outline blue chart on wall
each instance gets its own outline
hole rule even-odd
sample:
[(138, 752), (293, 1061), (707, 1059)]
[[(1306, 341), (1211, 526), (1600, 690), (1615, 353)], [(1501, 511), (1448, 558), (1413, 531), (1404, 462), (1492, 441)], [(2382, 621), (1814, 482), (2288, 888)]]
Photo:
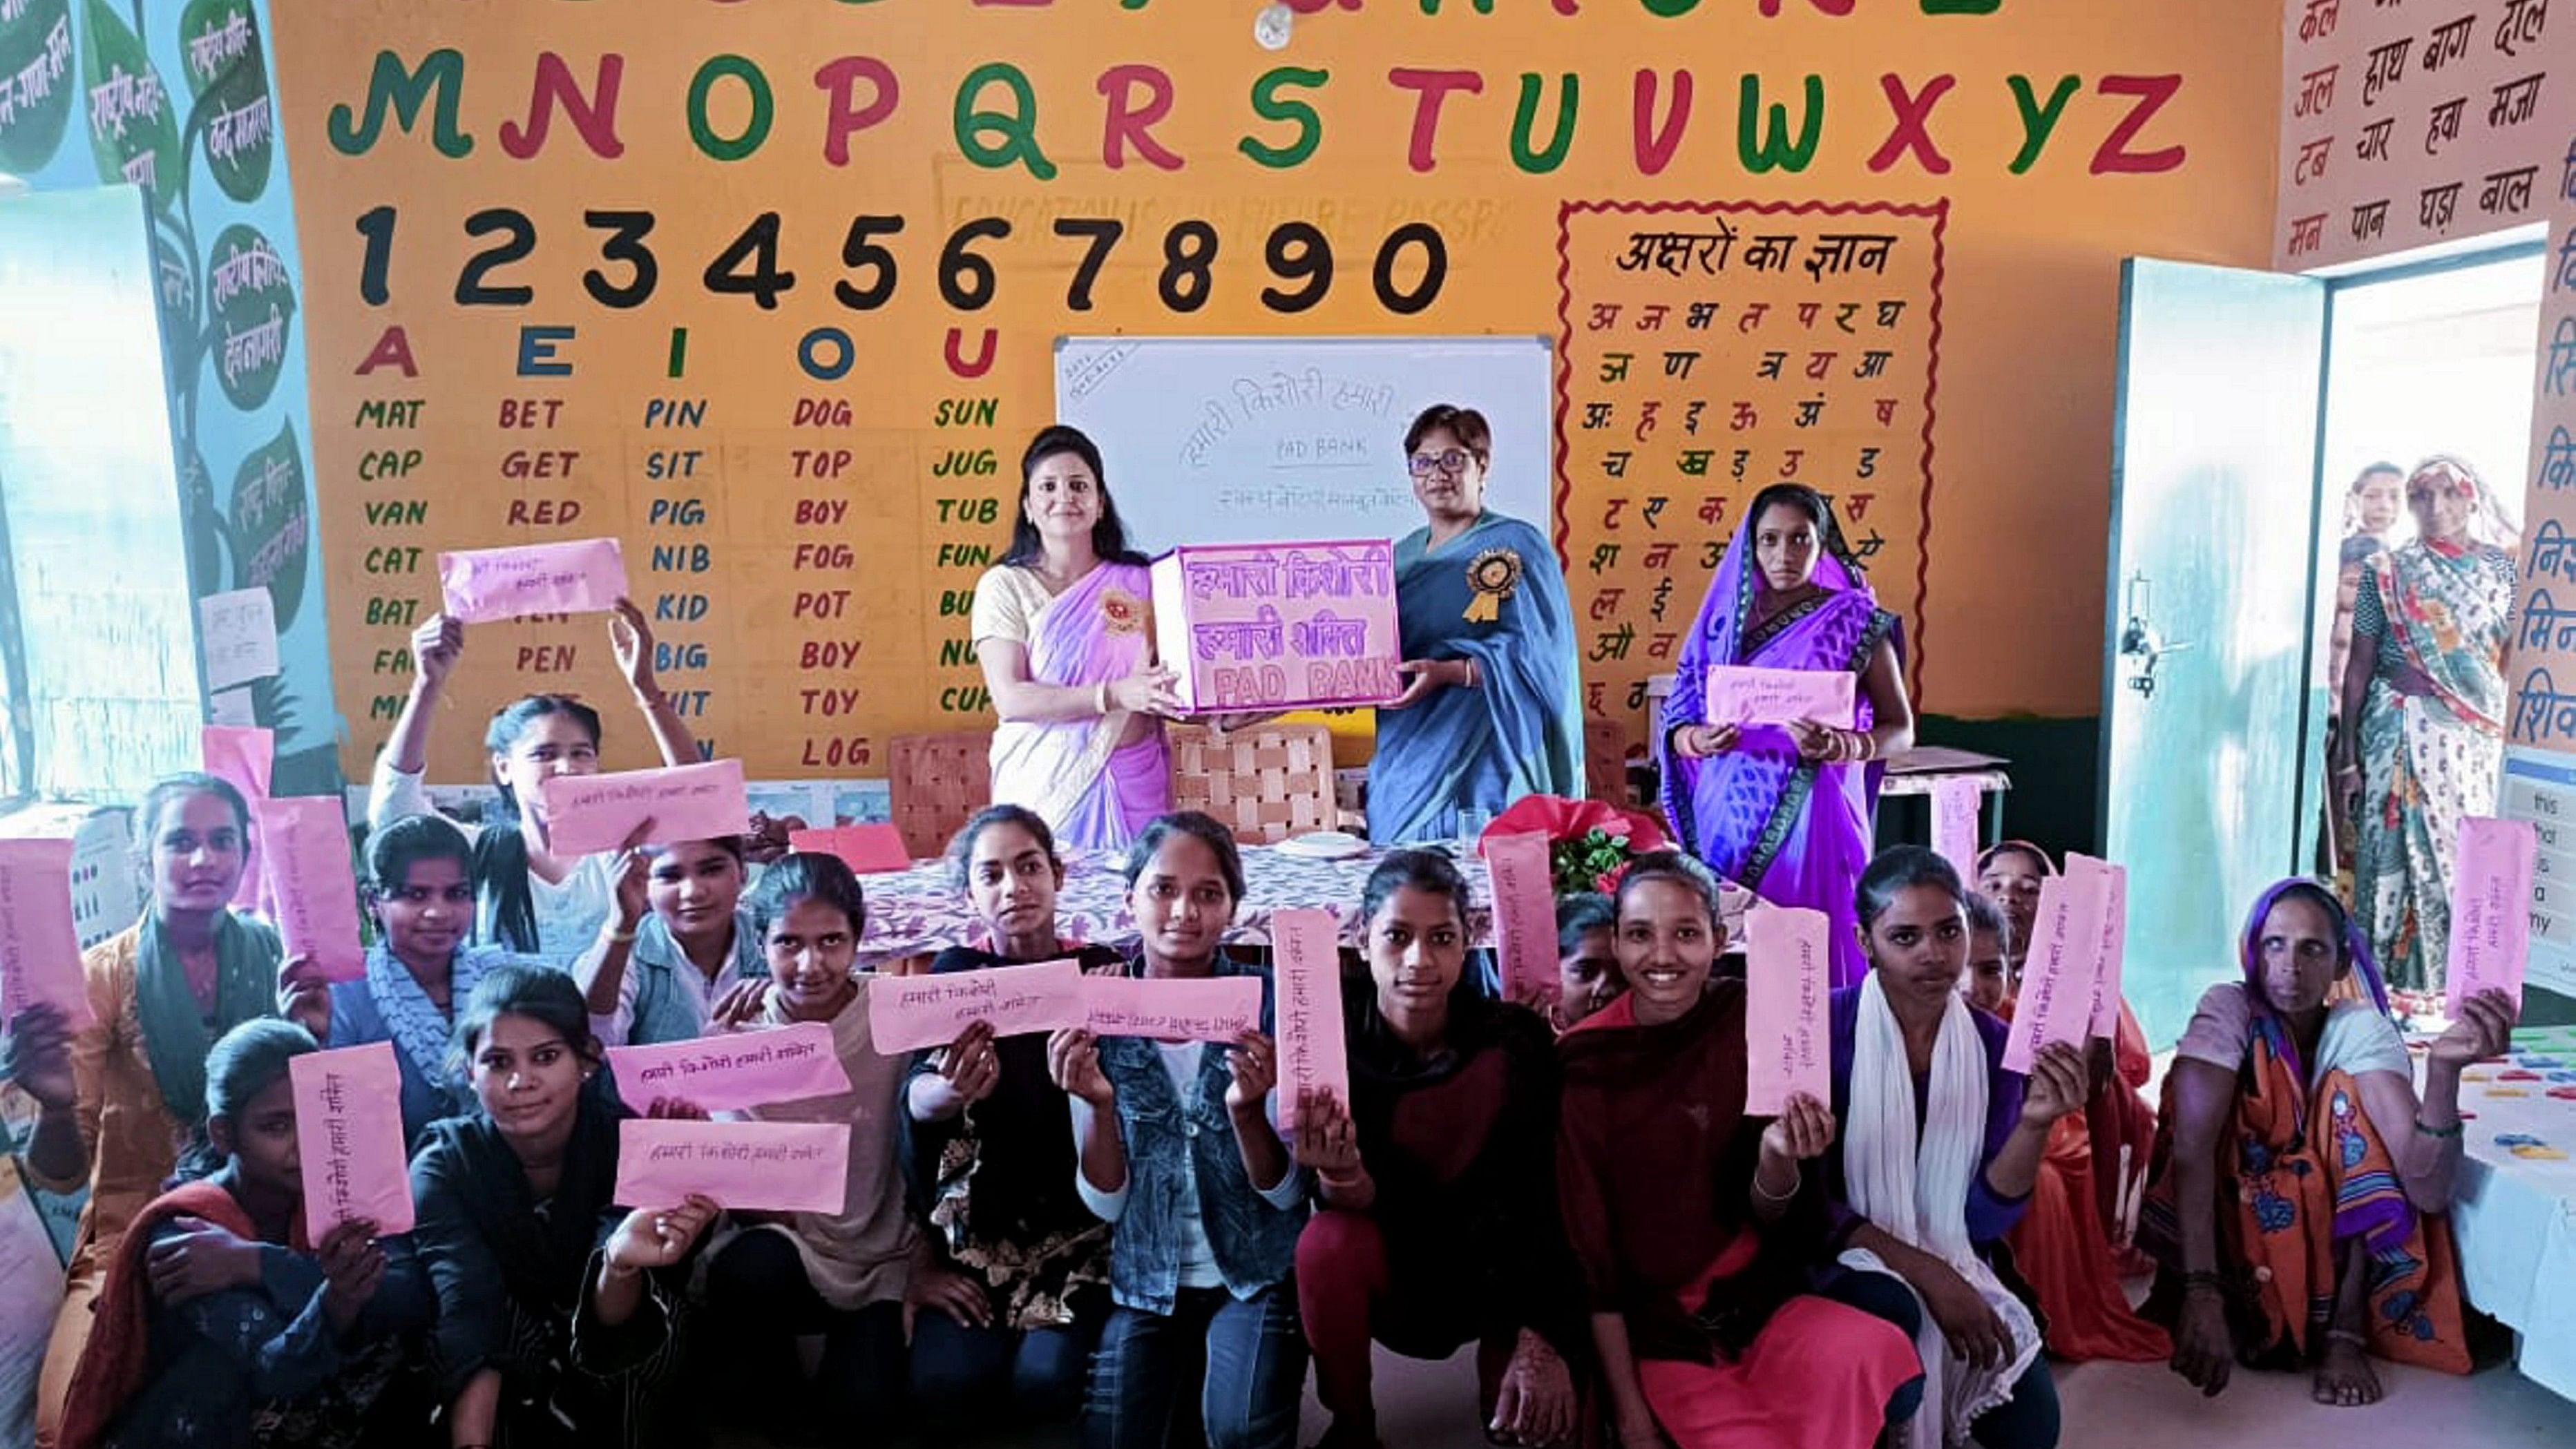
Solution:
[(300, 272), (285, 154), (279, 145), (262, 0), (0, 0), (0, 169), (46, 190), (132, 183), (149, 192), (169, 392), (195, 596), (261, 586), (270, 591), (280, 635), (281, 674), (250, 685), (256, 722), (276, 731), (278, 793), (334, 792), (341, 785), (308, 460), (305, 360), (293, 278)]

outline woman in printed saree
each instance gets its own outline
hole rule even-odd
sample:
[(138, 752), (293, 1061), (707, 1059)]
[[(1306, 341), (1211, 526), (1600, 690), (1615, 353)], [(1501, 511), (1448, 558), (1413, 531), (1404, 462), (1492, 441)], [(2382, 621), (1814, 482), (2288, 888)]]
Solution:
[(1582, 796), (1583, 758), (1574, 632), (1566, 585), (1552, 542), (1537, 528), (1484, 507), (1492, 438), (1486, 419), (1476, 411), (1438, 404), (1416, 417), (1404, 440), (1413, 486), (1429, 520), (1394, 547), (1405, 692), (1377, 713), (1377, 742), (1366, 801), (1372, 841), (1382, 844), (1472, 838), (1491, 818), (1528, 794)]
[[(2225, 1389), (2232, 1367), (2312, 1367), (2318, 1403), (2361, 1405), (2381, 1396), (2368, 1355), (2464, 1374), (2471, 1368), (2447, 1209), (2464, 1142), (2458, 1095), (2462, 1068), (2507, 1046), (2517, 1008), (2505, 992), (2487, 991), (2465, 999), (2459, 1019), (2430, 1047), (2421, 1099), (2366, 939), (2331, 891), (2319, 882), (2289, 879), (2267, 890), (2250, 912), (2241, 942), (2241, 981), (2210, 986), (2181, 1042), (2165, 1084), (2165, 1132), (2139, 1235), (2163, 1268), (2150, 1308), (2172, 1318), (2175, 1370), (2211, 1396)], [(2356, 977), (2364, 995), (2337, 989)]]
[(2464, 463), (2438, 456), (2417, 467), (2405, 485), (2420, 533), (2416, 541), (2374, 557), (2365, 568), (2354, 606), (2354, 642), (2341, 689), (2341, 717), (2349, 726), (2337, 742), (2334, 795), (2357, 804), (2354, 902), (2366, 938), (2399, 992), (2440, 995), (2447, 958), (2452, 865), (2460, 819), (2493, 813), (2503, 745), (2507, 691), (2503, 669), (2516, 593), (2512, 556), (2492, 542), (2506, 533), (2481, 482)]
[[(1853, 914), (1853, 886), (1870, 857), (1880, 760), (1912, 747), (1915, 720), (1902, 678), (1900, 621), (1881, 609), (1840, 537), (1827, 502), (1810, 487), (1782, 482), (1757, 495), (1719, 568), (1685, 645), (1658, 739), (1666, 812), (1680, 838), (1713, 869), (1775, 905), (1822, 910), (1832, 920), (1833, 983), (1838, 988), (1860, 981), (1866, 967)], [(1708, 723), (1707, 676), (1712, 665), (1852, 673), (1857, 676), (1855, 729), (1801, 719), (1781, 728)]]
[(1150, 581), (1145, 559), (1129, 549), (1095, 444), (1077, 429), (1058, 425), (1039, 431), (1022, 458), (1023, 479), (1009, 551), (977, 582), (971, 628), (999, 723), (991, 751), (993, 800), (1032, 808), (1072, 848), (1123, 848), (1149, 820), (1171, 808), (1170, 762), (1161, 719), (1179, 707), (1170, 676), (1151, 662)]
[[(229, 911), (244, 868), (250, 809), (234, 786), (206, 774), (182, 774), (155, 783), (136, 806), (133, 825), (153, 896), (139, 923), (84, 954), (83, 970), (95, 1020), (71, 1039), (75, 1123), (89, 1190), (68, 1271), (68, 1285), (39, 1382), (37, 1442), (46, 1449), (56, 1443), (72, 1373), (93, 1320), (93, 1306), (121, 1238), (173, 1172), (181, 1140), (206, 1118), (206, 1053), (224, 1031), (274, 1010), (281, 954), (279, 938), (268, 926)], [(209, 1251), (239, 1260), (247, 1246), (228, 1235)], [(78, 1181), (39, 1181), (50, 1190), (74, 1191)], [(61, 1153), (35, 1153), (29, 1163), (41, 1167)]]
[(1723, 938), (1717, 883), (1698, 862), (1671, 851), (1640, 856), (1618, 887), (1617, 955), (1631, 989), (1572, 1028), (1558, 1044), (1564, 1072), (1556, 1163), (1562, 1222), (1582, 1273), (1600, 1371), (1623, 1449), (1868, 1449), (1886, 1426), (1910, 1421), (1921, 1399), (1922, 1374), (1913, 1345), (1899, 1328), (1868, 1312), (1808, 1293), (1808, 1277), (1827, 1225), (1824, 1180), (1836, 1123), (1820, 1100), (1794, 1094), (1784, 1115), (1767, 1121), (1747, 1114), (1746, 995), (1741, 981), (1711, 979)]

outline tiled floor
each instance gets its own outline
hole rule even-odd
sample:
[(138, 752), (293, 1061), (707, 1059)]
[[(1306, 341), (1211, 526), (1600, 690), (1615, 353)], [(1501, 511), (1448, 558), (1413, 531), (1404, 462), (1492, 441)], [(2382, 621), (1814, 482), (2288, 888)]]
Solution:
[[(2576, 1402), (2563, 1401), (2503, 1366), (2465, 1379), (2382, 1365), (2384, 1402), (2369, 1409), (2336, 1409), (2313, 1404), (2303, 1376), (2239, 1373), (2221, 1398), (2207, 1401), (2161, 1365), (2088, 1364), (2061, 1369), (2059, 1381), (2064, 1411), (2063, 1449), (2274, 1449), (2354, 1443), (2364, 1433), (2373, 1449), (2506, 1449), (2510, 1446), (2576, 1447)], [(1473, 1416), (1473, 1370), (1467, 1357), (1430, 1365), (1379, 1353), (1381, 1433), (1390, 1449), (1485, 1449)], [(1323, 1432), (1325, 1420), (1309, 1394), (1299, 1444), (1310, 1444)], [(1054, 1449), (1074, 1443), (1070, 1434), (1013, 1440), (1009, 1449)], [(737, 1440), (727, 1448), (756, 1449), (757, 1441)]]

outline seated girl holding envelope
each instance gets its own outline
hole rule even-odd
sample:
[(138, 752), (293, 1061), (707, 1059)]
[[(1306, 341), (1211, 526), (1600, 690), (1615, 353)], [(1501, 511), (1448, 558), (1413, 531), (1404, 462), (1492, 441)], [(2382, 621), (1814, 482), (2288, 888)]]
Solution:
[[(1168, 1043), (1070, 1030), (1053, 1033), (1048, 1044), (1051, 1076), (1071, 1098), (1079, 1193), (1100, 1218), (1112, 1224), (1112, 1312), (1094, 1361), (1085, 1438), (1091, 1449), (1158, 1449), (1165, 1443), (1205, 1442), (1214, 1449), (1289, 1449), (1295, 1442), (1305, 1360), (1291, 1277), (1310, 1184), (1271, 1125), (1268, 1103), (1279, 1071), (1272, 1036), (1248, 1031), (1231, 1043)], [(1151, 821), (1131, 849), (1125, 874), (1143, 946), (1129, 973), (1151, 979), (1263, 974), (1227, 958), (1220, 945), (1245, 887), (1240, 855), (1230, 830), (1202, 813), (1184, 812)], [(1195, 1415), (1179, 1400), (1184, 1383), (1203, 1386)], [(1273, 1021), (1274, 995), (1265, 976), (1263, 1022)]]
[[(970, 1323), (937, 1313), (916, 1320), (910, 1382), (921, 1427), (962, 1433), (1069, 1419), (1079, 1410), (1092, 1347), (1107, 1313), (1109, 1226), (1094, 1216), (1075, 1187), (1076, 1154), (1065, 1128), (1065, 1096), (1050, 1078), (1045, 1036), (994, 1037), (981, 1025), (950, 1047), (915, 1054), (907, 1093), (910, 1177), (927, 1206), (930, 1229), (950, 1264), (980, 1287), (983, 1315)], [(951, 846), (960, 884), (988, 936), (985, 944), (950, 947), (930, 963), (933, 975), (1071, 959), (1089, 969), (1120, 968), (1118, 951), (1067, 942), (1058, 933), (1057, 896), (1065, 874), (1050, 829), (1032, 810), (996, 804), (971, 819)]]
[(430, 1122), (469, 1111), (474, 1097), (453, 1046), (456, 1010), (486, 973), (503, 964), (543, 965), (538, 959), (467, 942), (475, 912), (470, 845), (456, 825), (433, 815), (409, 817), (373, 834), (368, 843), (369, 882), (366, 893), (381, 930), (361, 980), (326, 984), (312, 973), (291, 971), (281, 993), (281, 1014), (299, 1022), (332, 1049), (390, 1041), (400, 1070), (404, 1140), (415, 1141)]
[[(2248, 917), (2241, 943), (2242, 980), (2210, 986), (2184, 1035), (2165, 1083), (2165, 1136), (2139, 1234), (2164, 1269), (2148, 1309), (2172, 1318), (2175, 1370), (2211, 1396), (2225, 1389), (2233, 1366), (2313, 1368), (2317, 1402), (2350, 1405), (2375, 1402), (2381, 1390), (2367, 1355), (2460, 1373), (2470, 1370), (2447, 1208), (2464, 1141), (2458, 1097), (2462, 1068), (2506, 1048), (2517, 1007), (2501, 990), (2467, 997), (2450, 1029), (2432, 1044), (2420, 1099), (2405, 1044), (2387, 1015), (2385, 990), (2365, 939), (2332, 891), (2310, 880), (2285, 880), (2263, 894)], [(2367, 999), (2332, 999), (2355, 977)]]
[[(856, 972), (857, 947), (866, 923), (861, 885), (838, 856), (798, 851), (770, 865), (751, 898), (750, 912), (770, 969), (752, 1029), (806, 1022), (829, 1022), (850, 1091), (752, 1109), (738, 1115), (751, 1120), (848, 1124), (852, 1134), (841, 1213), (734, 1214), (712, 1245), (704, 1286), (717, 1381), (744, 1385), (774, 1436), (809, 1437), (817, 1431), (875, 1438), (903, 1414), (907, 1343), (922, 1305), (966, 1315), (967, 1284), (935, 1269), (929, 1245), (906, 1207), (897, 1102), (909, 1057), (879, 1052), (873, 1044), (868, 994), (875, 977)], [(794, 1340), (806, 1334), (825, 1340), (819, 1372), (807, 1379)]]
[(1379, 1443), (1369, 1367), (1373, 1340), (1412, 1357), (1441, 1359), (1472, 1343), (1478, 1350), (1480, 1420), (1497, 1442), (1535, 1446), (1572, 1442), (1578, 1426), (1578, 1394), (1569, 1361), (1588, 1357), (1581, 1282), (1558, 1215), (1553, 1172), (1560, 1079), (1551, 1031), (1532, 1010), (1489, 1000), (1466, 970), (1468, 886), (1446, 854), (1397, 850), (1372, 871), (1361, 901), (1372, 990), (1346, 989), (1343, 1006), (1353, 1099), (1347, 1109), (1329, 1095), (1301, 1103), (1294, 1146), (1299, 1163), (1317, 1175), (1323, 1205), (1298, 1240), (1297, 1284), (1304, 1328), (1316, 1362), (1319, 1400), (1334, 1419), (1322, 1445), (1371, 1449)]
[(561, 971), (510, 964), (487, 971), (468, 999), (456, 1032), (480, 1111), (430, 1126), (410, 1168), (418, 1219), (412, 1239), (439, 1302), (433, 1355), (451, 1444), (633, 1449), (678, 1438), (684, 1418), (668, 1395), (681, 1351), (687, 1260), (719, 1210), (705, 1198), (629, 1212), (613, 1206), (622, 1108), (589, 1085), (602, 1060), (580, 992)]
[(1724, 939), (1717, 882), (1700, 863), (1672, 851), (1637, 858), (1618, 887), (1618, 956), (1630, 990), (1570, 1031), (1559, 1044), (1565, 1079), (1555, 1176), (1565, 1227), (1582, 1271), (1599, 1363), (1623, 1449), (1675, 1444), (1682, 1449), (1867, 1449), (1887, 1424), (1913, 1415), (1920, 1372), (1912, 1345), (1894, 1325), (1803, 1291), (1826, 1225), (1822, 1171), (1811, 1170), (1830, 1145), (1835, 1127), (1822, 1101), (1794, 1095), (1787, 1113), (1766, 1123), (1745, 1113), (1749, 1069), (1744, 985), (1710, 976)]
[[(1777, 905), (1823, 910), (1833, 922), (1834, 984), (1857, 982), (1865, 965), (1851, 918), (1852, 886), (1869, 859), (1881, 761), (1912, 746), (1916, 723), (1903, 681), (1900, 621), (1881, 607), (1821, 495), (1803, 485), (1780, 482), (1757, 494), (1716, 574), (1686, 643), (1656, 741), (1666, 811), (1682, 841), (1714, 870)], [(1708, 723), (1708, 674), (1711, 666), (1746, 666), (1856, 675), (1857, 728), (1802, 719), (1782, 729)]]
[(618, 860), (613, 911), (601, 934), (571, 967), (592, 1009), (595, 1029), (607, 1046), (653, 1045), (694, 1039), (708, 1033), (719, 1002), (744, 981), (767, 980), (769, 969), (756, 924), (742, 901), (747, 879), (744, 837), (729, 836), (629, 850)]
[[(305, 1242), (297, 1118), (287, 1063), (318, 1048), (310, 1034), (290, 1023), (262, 1018), (228, 1031), (206, 1056), (206, 1140), (182, 1170), (180, 1184), (144, 1208), (114, 1255), (91, 1334), (75, 1372), (61, 1442), (68, 1449), (213, 1449), (282, 1444), (346, 1446), (418, 1441), (417, 1429), (400, 1421), (405, 1408), (425, 1424), (427, 1408), (404, 1395), (405, 1334), (427, 1327), (434, 1304), (414, 1262), (376, 1242), (373, 1222), (342, 1222), (315, 1244)], [(245, 1274), (216, 1275), (168, 1250), (211, 1226), (257, 1246)]]
[[(467, 831), (473, 843), (477, 908), (475, 939), (568, 965), (602, 931), (614, 908), (617, 857), (607, 854), (563, 858), (545, 848), (540, 785), (549, 776), (597, 774), (602, 725), (597, 711), (570, 695), (540, 694), (523, 697), (494, 714), (485, 734), (490, 776), (500, 795), (498, 815)], [(438, 614), (415, 630), (411, 647), (419, 670), (370, 781), (368, 822), (377, 831), (397, 820), (434, 812), (423, 783), (429, 739), (447, 683), (466, 643), (463, 623)], [(667, 766), (698, 763), (698, 747), (654, 678), (654, 642), (641, 610), (622, 599), (609, 627), (615, 658)]]
[(1860, 879), (1855, 905), (1872, 971), (1860, 984), (1834, 992), (1830, 1005), (1834, 1109), (1844, 1129), (1839, 1151), (1825, 1160), (1834, 1227), (1831, 1245), (1851, 1273), (1834, 1279), (1828, 1291), (1897, 1323), (1915, 1337), (1926, 1373), (1926, 1409), (1913, 1428), (1917, 1444), (1972, 1438), (1989, 1449), (2047, 1449), (2058, 1441), (2059, 1412), (2038, 1323), (2001, 1240), (2023, 1211), (2053, 1124), (2081, 1107), (2085, 1097), (2083, 1053), (2061, 1042), (2041, 1047), (2029, 1077), (2002, 1067), (2008, 1028), (1970, 1006), (1957, 989), (1969, 946), (1963, 888), (1952, 865), (1928, 849), (1905, 845), (1879, 855)]
[[(128, 1225), (171, 1176), (180, 1140), (207, 1118), (205, 1054), (225, 1030), (274, 1011), (281, 956), (279, 937), (268, 925), (230, 911), (245, 864), (250, 809), (235, 787), (208, 774), (182, 774), (153, 784), (136, 807), (132, 825), (152, 895), (141, 921), (84, 954), (82, 963), (94, 1021), (71, 1038), (74, 1134), (65, 1140), (58, 1111), (28, 1157), (42, 1187), (71, 1192), (85, 1173), (89, 1190), (69, 1267), (67, 1288), (39, 1382), (37, 1439), (43, 1446), (55, 1443), (70, 1376), (93, 1320), (93, 1301)], [(226, 1236), (206, 1242), (207, 1256), (236, 1266), (251, 1257), (245, 1244)]]

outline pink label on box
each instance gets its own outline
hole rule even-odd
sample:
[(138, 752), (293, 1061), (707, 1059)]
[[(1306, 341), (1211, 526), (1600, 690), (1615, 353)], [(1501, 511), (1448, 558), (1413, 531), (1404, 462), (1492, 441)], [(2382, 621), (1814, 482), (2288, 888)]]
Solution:
[(846, 1204), (851, 1127), (844, 1123), (745, 1122), (634, 1118), (622, 1121), (614, 1202), (633, 1209), (664, 1209), (676, 1206), (692, 1193), (700, 1194), (733, 1211), (843, 1213)]
[(0, 837), (0, 1031), (29, 1006), (43, 1001), (58, 1008), (74, 1031), (94, 1023), (73, 915), (70, 873), (74, 846), (68, 838)]
[(1708, 669), (1706, 695), (1706, 724), (1779, 726), (1803, 719), (1844, 730), (1856, 727), (1856, 676), (1847, 671), (1796, 670), (1746, 666), (1718, 665)]
[(378, 1042), (349, 1048), (309, 1053), (291, 1058), (288, 1065), (305, 1191), (303, 1205), (308, 1239), (316, 1245), (341, 1222), (371, 1220), (380, 1236), (407, 1233), (415, 1224), (400, 1103), (400, 1072), (391, 1042)]
[(921, 976), (878, 975), (870, 984), (868, 1005), (873, 1047), (882, 1054), (950, 1044), (973, 1022), (989, 1023), (997, 1035), (1034, 1034), (1084, 1026), (1087, 1019), (1080, 967), (1070, 959), (1052, 962)]
[(1385, 540), (1181, 547), (1152, 565), (1153, 606), (1159, 662), (1175, 674), (1181, 701), (1192, 712), (1257, 711), (1380, 704), (1398, 696), (1405, 682), (1394, 671), (1400, 656), (1392, 548)]
[(801, 1022), (783, 1026), (653, 1045), (608, 1047), (606, 1054), (621, 1097), (630, 1108), (641, 1111), (660, 1098), (680, 1099), (709, 1112), (734, 1111), (850, 1092), (851, 1082), (837, 1054), (829, 1022)]
[(327, 981), (360, 980), (365, 974), (365, 951), (362, 945), (350, 838), (342, 802), (336, 795), (263, 800), (253, 805), (266, 855), (266, 877), (287, 957), (309, 956)]
[(618, 540), (604, 538), (441, 553), (437, 558), (444, 613), (463, 622), (503, 620), (534, 615), (609, 611), (628, 590), (627, 577)]
[(648, 819), (652, 824), (648, 844), (741, 835), (748, 829), (750, 813), (742, 764), (737, 758), (694, 765), (610, 774), (550, 776), (541, 789), (548, 845), (560, 857), (622, 849), (630, 835)]
[(1748, 1076), (1746, 1112), (1764, 1117), (1782, 1113), (1791, 1095), (1804, 1093), (1828, 1104), (1831, 1097), (1827, 1004), (1830, 991), (1830, 919), (1820, 911), (1755, 904), (1747, 913), (1747, 1025)]

